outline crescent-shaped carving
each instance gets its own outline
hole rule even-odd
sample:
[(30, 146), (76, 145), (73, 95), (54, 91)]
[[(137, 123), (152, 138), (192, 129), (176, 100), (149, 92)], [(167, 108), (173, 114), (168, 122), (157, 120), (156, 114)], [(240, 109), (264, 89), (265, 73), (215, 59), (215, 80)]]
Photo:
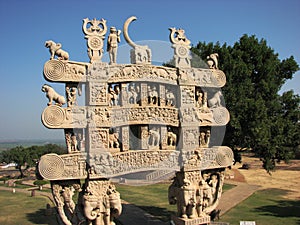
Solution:
[(137, 19), (135, 16), (133, 16), (129, 18), (125, 21), (123, 28), (123, 32), (124, 38), (128, 44), (134, 48), (137, 46), (131, 39), (128, 34), (128, 27), (131, 22)]
[(170, 32), (171, 30), (169, 38), (171, 42), (171, 43), (175, 44), (177, 42), (174, 37), (176, 30), (176, 28), (169, 28)]

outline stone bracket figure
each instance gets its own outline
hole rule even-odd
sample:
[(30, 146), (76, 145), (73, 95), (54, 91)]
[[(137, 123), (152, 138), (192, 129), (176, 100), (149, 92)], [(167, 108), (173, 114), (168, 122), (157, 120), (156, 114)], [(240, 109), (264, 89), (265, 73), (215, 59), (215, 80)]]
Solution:
[(49, 85), (45, 84), (43, 85), (41, 90), (46, 93), (46, 97), (50, 100), (49, 101), (47, 105), (49, 106), (52, 105), (53, 101), (58, 105), (61, 106), (66, 103), (65, 97), (61, 95), (60, 95)]

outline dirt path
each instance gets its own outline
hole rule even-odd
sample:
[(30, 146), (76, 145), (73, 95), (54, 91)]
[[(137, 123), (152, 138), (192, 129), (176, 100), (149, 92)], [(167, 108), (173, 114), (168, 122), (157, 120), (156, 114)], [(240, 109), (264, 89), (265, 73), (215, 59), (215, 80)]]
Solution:
[(287, 194), (283, 197), (290, 199), (300, 199), (300, 188), (299, 190), (300, 182), (300, 160), (292, 160), (289, 164), (281, 163), (278, 166), (276, 170), (271, 173), (271, 175), (266, 172), (262, 167), (262, 162), (257, 158), (243, 156), (243, 163), (247, 163), (250, 165), (250, 169), (247, 170), (243, 169), (239, 169), (241, 166), (241, 164), (238, 164), (233, 167), (233, 171), (236, 170), (244, 176), (247, 183), (251, 185), (259, 185), (261, 189), (276, 188), (280, 189), (287, 190)]

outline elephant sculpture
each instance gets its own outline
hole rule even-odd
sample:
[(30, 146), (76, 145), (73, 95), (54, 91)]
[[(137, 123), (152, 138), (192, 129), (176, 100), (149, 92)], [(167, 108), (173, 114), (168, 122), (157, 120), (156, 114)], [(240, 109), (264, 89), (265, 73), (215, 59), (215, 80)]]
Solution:
[(168, 193), (169, 203), (175, 205), (173, 204), (177, 204), (177, 209), (178, 213), (181, 218), (193, 218), (195, 217), (196, 195), (196, 190), (193, 185), (192, 186), (189, 180), (184, 179), (184, 183), (181, 187), (177, 184), (176, 177), (173, 183), (169, 188)]

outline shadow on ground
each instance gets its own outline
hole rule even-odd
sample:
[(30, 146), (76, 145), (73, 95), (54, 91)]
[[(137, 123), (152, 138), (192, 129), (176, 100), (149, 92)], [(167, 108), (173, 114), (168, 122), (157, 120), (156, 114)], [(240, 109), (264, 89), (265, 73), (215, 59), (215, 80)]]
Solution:
[(293, 200), (274, 200), (274, 202), (275, 204), (263, 206), (253, 209), (257, 212), (260, 212), (261, 215), (265, 215), (277, 217), (295, 217), (299, 218), (299, 223), (300, 221), (300, 200), (297, 201)]
[(56, 219), (56, 215), (54, 214), (48, 216), (47, 214), (46, 216), (46, 209), (40, 209), (37, 211), (32, 213), (28, 213), (26, 216), (28, 220), (29, 221), (34, 224), (45, 225), (56, 225), (58, 224)]
[[(280, 199), (273, 199), (270, 204), (254, 208), (254, 211), (260, 214), (260, 215), (276, 217), (281, 218), (296, 218), (298, 224), (300, 224), (300, 200)], [(276, 189), (267, 189), (268, 192), (276, 194), (277, 193), (285, 193), (289, 192), (288, 190)]]

